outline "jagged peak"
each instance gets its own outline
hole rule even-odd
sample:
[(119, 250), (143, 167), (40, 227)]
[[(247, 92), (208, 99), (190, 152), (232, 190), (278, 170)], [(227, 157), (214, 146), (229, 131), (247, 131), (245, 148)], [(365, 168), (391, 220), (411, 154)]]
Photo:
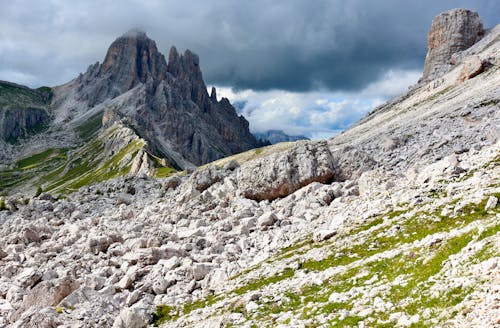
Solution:
[(177, 62), (179, 59), (179, 55), (177, 50), (175, 46), (173, 46), (170, 48), (169, 55), (169, 64), (173, 62)]
[(216, 88), (214, 87), (212, 87), (210, 97), (212, 100), (217, 101), (217, 97)]
[(188, 65), (197, 66), (199, 66), (199, 56), (188, 49), (186, 49), (183, 55), (184, 62)]
[(186, 76), (193, 77), (197, 80), (201, 80), (202, 76), (200, 67), (199, 62), (199, 56), (187, 48), (181, 56), (179, 54), (175, 46), (172, 46), (169, 53), (168, 70), (170, 73), (177, 77), (182, 76)]

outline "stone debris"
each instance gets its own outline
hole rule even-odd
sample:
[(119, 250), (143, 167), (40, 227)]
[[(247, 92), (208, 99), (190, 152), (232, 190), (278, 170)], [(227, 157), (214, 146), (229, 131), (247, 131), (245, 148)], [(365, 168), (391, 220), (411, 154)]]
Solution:
[[(456, 85), (466, 57), (454, 69), (437, 79), (412, 89), (403, 97), (389, 102), (337, 137), (322, 141), (300, 141), (275, 153), (236, 165), (230, 161), (224, 168), (209, 166), (160, 180), (144, 175), (128, 175), (84, 187), (59, 199), (44, 193), (25, 202), (22, 195), (11, 195), (0, 215), (0, 327), (148, 327), (161, 315), (166, 327), (274, 326), (293, 327), (342, 325), (345, 320), (355, 320), (358, 327), (379, 325), (409, 327), (413, 325), (498, 327), (500, 314), (498, 303), (500, 268), (498, 261), (499, 235), (496, 231), (499, 219), (498, 198), (500, 194), (499, 74), (496, 66)], [(497, 43), (491, 43), (491, 34), (475, 44), (481, 56), (498, 57)], [(171, 74), (184, 75), (177, 52), (171, 51)], [(472, 13), (459, 14), (474, 23), (467, 35), (478, 33), (480, 24)], [(188, 51), (182, 60), (193, 70), (198, 58)], [(407, 308), (414, 299), (413, 290), (418, 290), (419, 313)], [(403, 300), (391, 301), (390, 296), (415, 287)], [(446, 253), (451, 242), (464, 243), (460, 248)], [(434, 260), (439, 251), (446, 258), (437, 264)], [(89, 68), (87, 75), (98, 74), (98, 66)], [(112, 55), (102, 65), (113, 68)], [(304, 305), (308, 297), (322, 297)], [(499, 27), (489, 32), (500, 34)], [(465, 291), (465, 297), (453, 296)]]

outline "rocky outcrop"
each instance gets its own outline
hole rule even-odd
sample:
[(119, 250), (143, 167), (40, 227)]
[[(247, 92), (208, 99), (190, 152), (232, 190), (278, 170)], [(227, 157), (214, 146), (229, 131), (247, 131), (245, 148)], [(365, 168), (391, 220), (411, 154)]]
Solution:
[(0, 138), (5, 141), (12, 142), (22, 137), (28, 136), (28, 135), (43, 129), (49, 123), (49, 116), (46, 110), (41, 108), (35, 108), (17, 109), (13, 108), (11, 109), (0, 109)]
[(484, 36), (484, 31), (482, 22), (477, 13), (466, 9), (455, 9), (442, 13), (434, 18), (428, 36), (428, 51), (426, 57), (422, 80), (427, 81), (432, 80), (442, 75), (448, 71), (453, 67), (452, 60), (453, 54), (464, 50), (472, 46)]
[(31, 89), (27, 87), (8, 82), (0, 81), (0, 140), (13, 142), (20, 138), (25, 137), (41, 130), (49, 123), (50, 119), (47, 109), (51, 96), (51, 92), (49, 88)]
[(334, 179), (335, 174), (333, 160), (326, 141), (319, 142), (301, 142), (291, 149), (281, 153), (274, 154), (264, 158), (251, 161), (241, 166), (237, 174), (238, 187), (243, 195), (247, 198), (255, 200), (271, 200), (289, 195), (300, 188), (313, 182), (326, 183)]

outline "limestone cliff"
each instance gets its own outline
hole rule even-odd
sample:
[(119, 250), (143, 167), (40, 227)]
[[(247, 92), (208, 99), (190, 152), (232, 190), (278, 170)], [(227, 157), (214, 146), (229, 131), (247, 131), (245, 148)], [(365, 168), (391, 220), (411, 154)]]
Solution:
[(449, 11), (439, 14), (433, 21), (428, 34), (428, 51), (426, 57), (422, 80), (426, 81), (431, 80), (442, 75), (448, 71), (453, 67), (452, 56), (456, 53), (470, 47), (478, 41), (484, 36), (484, 31), (482, 21), (476, 12), (464, 9), (454, 9)]

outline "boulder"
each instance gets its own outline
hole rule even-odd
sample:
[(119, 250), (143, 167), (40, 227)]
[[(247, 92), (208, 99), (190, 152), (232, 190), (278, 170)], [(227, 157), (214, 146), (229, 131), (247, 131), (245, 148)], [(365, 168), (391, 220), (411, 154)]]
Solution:
[(202, 280), (211, 270), (215, 268), (215, 265), (211, 263), (194, 263), (191, 269), (191, 270), (194, 280), (199, 281), (197, 280)]
[(471, 56), (464, 60), (460, 74), (458, 78), (458, 81), (462, 82), (469, 79), (473, 78), (478, 75), (482, 73), (488, 66), (488, 61), (482, 59), (478, 56)]
[(237, 174), (237, 182), (242, 194), (247, 198), (260, 201), (263, 200), (271, 200), (286, 196), (312, 182), (317, 182), (326, 183), (330, 181), (334, 178), (334, 166), (332, 156), (328, 148), (326, 140), (317, 142), (298, 142), (296, 146), (286, 151), (274, 154), (267, 157), (254, 160), (243, 164)]
[(258, 219), (258, 225), (262, 227), (265, 227), (273, 225), (278, 219), (274, 212), (269, 212), (261, 215)]
[(129, 308), (126, 308), (121, 311), (119, 315), (115, 320), (112, 327), (115, 328), (143, 328), (147, 327), (152, 320), (152, 315), (150, 314), (150, 310), (140, 307), (133, 307)]
[(464, 9), (455, 9), (439, 14), (433, 21), (428, 36), (428, 49), (425, 61), (424, 70), (422, 80), (427, 81), (437, 78), (453, 68), (451, 63), (452, 55), (470, 47), (480, 40), (484, 35), (483, 25), (480, 18), (476, 12)]
[(190, 177), (187, 183), (191, 183), (200, 193), (207, 189), (215, 183), (223, 180), (225, 175), (222, 170), (212, 165), (210, 165), (204, 169), (198, 170), (193, 173)]

